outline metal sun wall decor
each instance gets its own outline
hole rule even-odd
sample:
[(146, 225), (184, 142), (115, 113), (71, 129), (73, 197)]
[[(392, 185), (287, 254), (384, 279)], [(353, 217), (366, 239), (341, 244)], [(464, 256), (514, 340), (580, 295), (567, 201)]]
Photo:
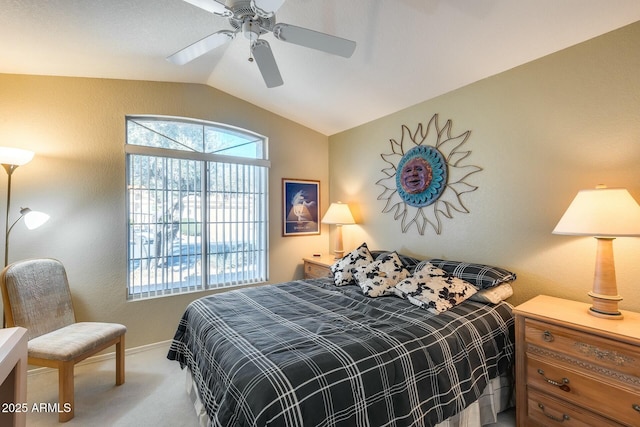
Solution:
[(425, 129), (421, 123), (413, 133), (406, 125), (402, 125), (402, 138), (400, 142), (390, 139), (392, 153), (381, 155), (382, 159), (391, 166), (381, 170), (385, 176), (375, 183), (385, 188), (377, 199), (386, 201), (383, 213), (393, 212), (395, 220), (401, 219), (401, 229), (404, 234), (414, 225), (421, 236), (429, 224), (438, 235), (442, 230), (442, 217), (453, 218), (453, 212), (469, 213), (461, 198), (464, 193), (475, 191), (478, 187), (467, 183), (464, 179), (483, 169), (477, 166), (462, 164), (471, 153), (462, 149), (472, 131), (467, 131), (456, 137), (451, 137), (452, 121), (448, 120), (442, 128), (438, 123), (438, 114), (434, 114)]

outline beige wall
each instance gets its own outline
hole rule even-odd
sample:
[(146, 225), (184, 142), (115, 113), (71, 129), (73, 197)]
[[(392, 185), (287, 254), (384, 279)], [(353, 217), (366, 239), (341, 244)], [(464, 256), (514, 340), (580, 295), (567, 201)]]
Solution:
[[(519, 274), (512, 302), (518, 303), (540, 293), (587, 301), (585, 294), (591, 285), (595, 252), (594, 239), (551, 235), (551, 231), (577, 191), (600, 183), (626, 187), (640, 201), (640, 39), (639, 23), (329, 138), (207, 86), (133, 81), (6, 75), (0, 75), (0, 144), (35, 150), (35, 159), (14, 173), (11, 217), (15, 219), (20, 205), (49, 212), (51, 220), (39, 230), (28, 232), (21, 223), (11, 234), (10, 260), (39, 256), (59, 258), (67, 267), (79, 320), (120, 321), (129, 327), (127, 348), (169, 339), (186, 304), (203, 293), (133, 302), (126, 302), (126, 241), (124, 205), (124, 117), (128, 114), (153, 114), (189, 117), (230, 124), (268, 136), (272, 166), (270, 176), (270, 209), (271, 283), (301, 277), (300, 256), (331, 249), (326, 225), (321, 236), (282, 238), (280, 225), (281, 177), (321, 180), (322, 212), (332, 200), (349, 202), (361, 224), (344, 228), (346, 249), (367, 241), (373, 249), (388, 248), (415, 255), (483, 262), (511, 268)], [(379, 154), (390, 152), (390, 139), (400, 140), (402, 124), (414, 129), (419, 122), (425, 125), (436, 112), (441, 124), (452, 119), (454, 135), (472, 131), (465, 148), (471, 151), (467, 163), (484, 168), (467, 180), (480, 188), (462, 198), (470, 213), (445, 218), (440, 236), (429, 230), (421, 237), (414, 228), (403, 234), (392, 215), (381, 213), (385, 203), (376, 199), (383, 188), (375, 185), (386, 166)], [(620, 294), (626, 297), (620, 307), (640, 312), (640, 238), (619, 238), (614, 242)], [(0, 201), (4, 212), (4, 195)]]
[[(518, 274), (512, 302), (517, 304), (541, 293), (584, 301), (592, 283), (596, 244), (593, 238), (552, 235), (552, 230), (578, 190), (605, 184), (611, 187), (627, 187), (636, 200), (640, 201), (640, 30), (640, 22), (627, 27), (356, 128), (330, 137), (330, 199), (352, 203), (360, 217), (361, 224), (344, 228), (345, 248), (350, 249), (365, 241), (374, 249), (392, 249), (415, 255), (481, 262), (510, 268)], [(400, 140), (402, 124), (414, 130), (419, 122), (425, 125), (436, 112), (441, 124), (452, 119), (454, 137), (470, 129), (471, 135), (464, 147), (472, 152), (465, 163), (484, 168), (467, 179), (477, 190), (462, 197), (470, 213), (455, 212), (452, 219), (444, 218), (442, 233), (438, 235), (429, 230), (421, 237), (414, 228), (403, 234), (391, 213), (383, 214), (384, 202), (376, 199), (383, 190), (375, 182), (384, 177), (381, 170), (387, 166), (379, 154), (391, 152), (389, 139)], [(621, 308), (640, 312), (640, 238), (618, 238), (614, 243), (618, 288), (624, 298)]]
[[(322, 211), (328, 194), (328, 137), (204, 85), (94, 79), (0, 75), (0, 145), (30, 149), (37, 153), (32, 162), (16, 170), (13, 176), (11, 219), (15, 219), (22, 205), (51, 214), (51, 220), (38, 230), (28, 231), (21, 223), (11, 233), (10, 261), (31, 257), (54, 257), (66, 265), (79, 320), (114, 321), (123, 323), (128, 327), (127, 348), (171, 339), (186, 304), (203, 293), (132, 302), (126, 302), (125, 158), (124, 154), (125, 114), (152, 114), (188, 117), (224, 123), (250, 130), (268, 137), (272, 166), (270, 172), (270, 243), (271, 249), (270, 280), (279, 283), (302, 275), (301, 256), (329, 245), (326, 225), (321, 236), (281, 238), (281, 177), (321, 180)], [(0, 206), (4, 213), (5, 190), (0, 191)], [(0, 188), (6, 184), (6, 176), (0, 179)]]

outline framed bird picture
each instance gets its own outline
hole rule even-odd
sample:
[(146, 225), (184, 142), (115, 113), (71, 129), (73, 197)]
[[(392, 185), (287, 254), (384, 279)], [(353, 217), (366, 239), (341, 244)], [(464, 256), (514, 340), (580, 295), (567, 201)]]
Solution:
[(294, 236), (320, 234), (319, 214), (320, 210), (320, 181), (282, 178), (283, 210), (283, 236)]

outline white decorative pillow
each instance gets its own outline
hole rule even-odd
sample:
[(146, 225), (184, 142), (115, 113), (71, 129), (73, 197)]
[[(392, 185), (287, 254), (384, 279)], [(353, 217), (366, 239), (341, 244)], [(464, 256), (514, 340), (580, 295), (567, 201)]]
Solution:
[(369, 251), (366, 243), (364, 243), (356, 249), (345, 256), (330, 267), (334, 277), (334, 284), (337, 286), (343, 286), (353, 284), (354, 280), (353, 271), (356, 267), (365, 266), (373, 262), (373, 258)]
[(384, 255), (374, 262), (367, 265), (363, 265), (355, 268), (354, 275), (357, 284), (361, 287), (363, 294), (369, 297), (375, 297), (391, 295), (395, 294), (393, 287), (400, 281), (409, 276), (409, 271), (405, 268), (403, 263), (396, 252), (391, 252)]
[(412, 303), (431, 312), (438, 314), (456, 306), (467, 299), (478, 291), (472, 285), (465, 281), (455, 277), (436, 267), (429, 263), (426, 263), (410, 277), (397, 284), (394, 289), (396, 294), (402, 298), (408, 299)]
[(506, 282), (491, 288), (482, 289), (473, 295), (468, 299), (480, 302), (496, 304), (504, 300), (505, 300), (513, 295), (513, 289), (510, 283)]

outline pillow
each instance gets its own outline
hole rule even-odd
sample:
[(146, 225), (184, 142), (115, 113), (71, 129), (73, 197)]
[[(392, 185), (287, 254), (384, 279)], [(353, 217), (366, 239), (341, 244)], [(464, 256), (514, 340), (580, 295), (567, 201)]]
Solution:
[(381, 257), (393, 251), (381, 250), (370, 250), (370, 252), (375, 261), (376, 260)]
[(369, 264), (356, 267), (353, 274), (357, 284), (361, 287), (364, 295), (370, 297), (377, 297), (381, 296), (394, 295), (393, 287), (400, 281), (408, 277), (410, 273), (404, 266), (396, 252), (391, 252), (380, 256), (376, 261)]
[(431, 259), (428, 262), (437, 267), (456, 277), (464, 280), (472, 284), (479, 289), (483, 289), (492, 287), (502, 283), (516, 280), (516, 274), (507, 270), (497, 267), (487, 265), (470, 263), (455, 261), (449, 261), (441, 259)]
[(443, 312), (454, 307), (467, 299), (478, 291), (472, 285), (461, 279), (455, 277), (436, 267), (429, 263), (424, 263), (420, 269), (415, 271), (413, 275), (397, 284), (394, 289), (396, 294), (402, 298), (408, 299), (411, 303), (436, 314)]
[(496, 304), (504, 300), (505, 300), (513, 295), (513, 289), (510, 282), (506, 282), (490, 288), (480, 290), (474, 294), (469, 298), (471, 300), (485, 303), (489, 303)]
[(353, 276), (353, 269), (359, 266), (371, 264), (370, 263), (374, 261), (365, 242), (356, 249), (345, 256), (330, 267), (334, 277), (334, 284), (337, 286), (343, 286), (353, 284), (354, 279)]
[[(394, 251), (404, 266), (408, 270), (411, 275), (416, 268), (416, 266), (421, 262), (421, 260), (407, 255), (397, 254), (398, 253)], [(393, 252), (391, 251), (370, 251), (373, 257), (375, 261)]]

